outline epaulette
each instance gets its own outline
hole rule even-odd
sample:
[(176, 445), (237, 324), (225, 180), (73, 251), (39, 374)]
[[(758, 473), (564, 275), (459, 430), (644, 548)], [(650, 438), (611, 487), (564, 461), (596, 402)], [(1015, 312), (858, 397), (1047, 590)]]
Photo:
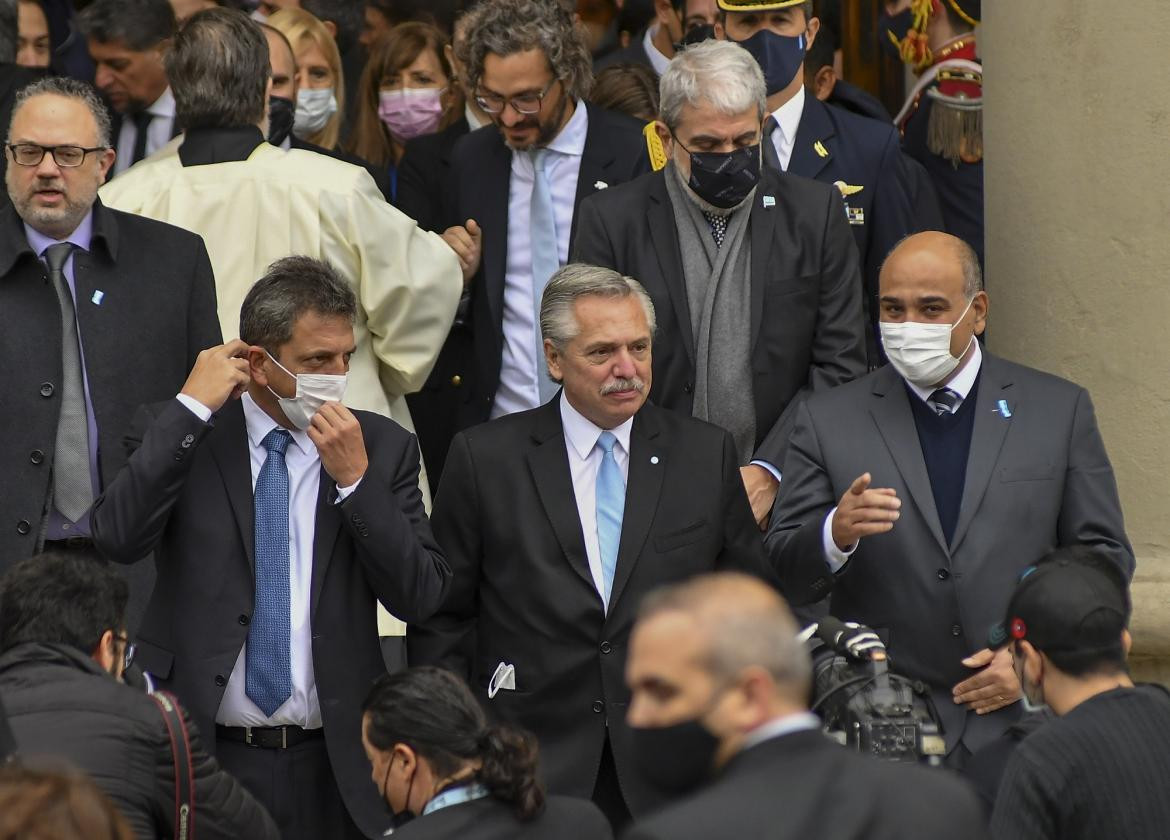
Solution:
[(664, 168), (667, 162), (667, 158), (664, 146), (656, 130), (656, 122), (650, 122), (644, 127), (643, 131), (646, 142), (648, 155), (653, 171), (658, 171)]
[(931, 152), (948, 160), (957, 168), (960, 163), (979, 163), (983, 157), (982, 122), (983, 99), (982, 94), (982, 72), (967, 66), (942, 66), (937, 74), (936, 83), (925, 91), (933, 102), (927, 127), (927, 146)]

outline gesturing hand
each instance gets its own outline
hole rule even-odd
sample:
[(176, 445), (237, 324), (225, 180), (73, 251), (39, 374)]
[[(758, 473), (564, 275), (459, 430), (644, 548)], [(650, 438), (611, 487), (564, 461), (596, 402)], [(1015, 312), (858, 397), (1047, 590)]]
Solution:
[(857, 478), (841, 498), (832, 521), (832, 537), (839, 550), (846, 551), (863, 537), (890, 531), (899, 517), (901, 502), (893, 488), (870, 488), (872, 477), (868, 472)]
[(239, 338), (225, 344), (203, 350), (197, 357), (196, 362), (180, 392), (193, 398), (206, 407), (213, 413), (219, 410), (228, 400), (241, 397), (250, 380), (249, 366), (247, 356), (250, 346)]
[(979, 670), (975, 675), (959, 683), (953, 689), (954, 703), (965, 704), (979, 714), (985, 714), (997, 710), (1013, 703), (1020, 697), (1020, 686), (1012, 664), (1012, 652), (1006, 647), (996, 652), (984, 648), (961, 662), (967, 667)]
[(307, 433), (317, 449), (324, 468), (340, 488), (349, 487), (363, 477), (369, 463), (359, 422), (349, 409), (337, 402), (325, 402), (313, 417)]
[(453, 226), (440, 235), (456, 254), (459, 260), (465, 289), (479, 268), (482, 249), (482, 233), (478, 224), (472, 219), (468, 219), (465, 226)]
[(741, 468), (741, 475), (753, 514), (759, 528), (764, 531), (767, 527), (779, 485), (773, 474), (763, 467), (753, 464)]

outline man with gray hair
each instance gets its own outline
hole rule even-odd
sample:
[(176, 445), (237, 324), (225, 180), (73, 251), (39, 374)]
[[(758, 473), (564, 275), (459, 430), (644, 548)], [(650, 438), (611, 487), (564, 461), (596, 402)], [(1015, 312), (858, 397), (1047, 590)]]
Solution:
[[(212, 269), (200, 237), (169, 225), (111, 210), (96, 197), (114, 158), (107, 112), (90, 85), (62, 76), (34, 82), (19, 93), (5, 143), (7, 193), (13, 203), (0, 211), (0, 353), (5, 360), (0, 373), (4, 410), (0, 412), (0, 509), (7, 521), (0, 530), (0, 569), (45, 547), (92, 555), (89, 511), (94, 500), (125, 464), (124, 434), (138, 405), (175, 394), (200, 351), (221, 342)], [(125, 570), (130, 586), (129, 628), (135, 631), (151, 592), (155, 569), (147, 562)]]
[(662, 315), (655, 356), (655, 404), (719, 424), (732, 434), (742, 477), (759, 527), (767, 527), (796, 407), (808, 393), (829, 388), (865, 373), (864, 332), (857, 253), (837, 193), (833, 187), (761, 168), (761, 136), (766, 90), (760, 68), (748, 52), (729, 42), (706, 41), (677, 54), (661, 81), (661, 113), (656, 131), (670, 153), (665, 169), (590, 198), (582, 205), (574, 258), (639, 277)]
[(766, 837), (770, 840), (868, 840), (875, 838), (946, 838), (972, 840), (987, 837), (974, 793), (943, 772), (906, 764), (886, 763), (848, 751), (822, 734), (819, 719), (808, 711), (812, 669), (807, 652), (797, 639), (797, 625), (785, 602), (772, 589), (747, 576), (725, 573), (705, 575), (656, 591), (644, 600), (632, 636), (626, 675), (631, 691), (628, 718), (639, 768), (687, 798), (634, 825), (625, 840), (704, 840), (715, 837)]
[(760, 543), (740, 481), (733, 444), (726, 431), (646, 402), (651, 383), (655, 320), (654, 306), (639, 283), (610, 269), (571, 264), (555, 273), (543, 292), (540, 320), (547, 366), (562, 393), (545, 404), (456, 434), (433, 512), (433, 526), (453, 571), (452, 589), (435, 618), (408, 632), (410, 662), (446, 666), (465, 676), (493, 712), (534, 732), (540, 740), (545, 779), (552, 793), (593, 798), (619, 830), (632, 814), (644, 814), (664, 796), (634, 771), (625, 711), (629, 697), (622, 680), (629, 631), (640, 599), (655, 586), (712, 570), (733, 568), (762, 574)]

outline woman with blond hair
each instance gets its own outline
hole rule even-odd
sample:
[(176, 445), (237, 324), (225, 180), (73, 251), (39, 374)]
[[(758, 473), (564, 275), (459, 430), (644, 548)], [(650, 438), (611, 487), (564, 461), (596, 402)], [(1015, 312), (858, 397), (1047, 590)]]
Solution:
[(345, 91), (340, 55), (332, 34), (320, 20), (302, 9), (289, 7), (280, 10), (269, 17), (267, 23), (286, 37), (293, 48), (296, 62), (298, 88), (293, 134), (304, 141), (334, 152), (339, 148), (345, 105)]

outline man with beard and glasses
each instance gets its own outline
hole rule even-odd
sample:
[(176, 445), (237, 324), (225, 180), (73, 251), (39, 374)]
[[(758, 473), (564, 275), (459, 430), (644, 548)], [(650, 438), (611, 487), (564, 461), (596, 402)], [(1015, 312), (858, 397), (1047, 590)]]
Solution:
[(665, 169), (587, 200), (582, 206), (574, 260), (607, 266), (640, 279), (662, 316), (654, 360), (655, 384), (652, 398), (657, 405), (713, 422), (731, 432), (742, 477), (757, 521), (762, 529), (768, 522), (797, 405), (806, 395), (851, 380), (865, 372), (864, 331), (857, 252), (835, 188), (762, 167), (760, 145), (766, 98), (763, 73), (748, 52), (724, 41), (706, 41), (677, 55), (661, 81), (661, 118), (656, 127), (670, 157)]
[[(115, 805), (140, 840), (184, 836), (176, 822), (176, 770), (167, 723), (154, 699), (122, 683), (122, 674), (134, 656), (126, 628), (127, 585), (104, 561), (57, 553), (48, 553), (20, 560), (0, 578), (0, 691), (19, 755), (63, 758), (87, 774)], [(183, 770), (194, 777), (192, 829), (197, 826), (199, 838), (275, 840), (281, 836), (268, 813), (236, 779), (224, 771), (203, 747), (198, 730), (180, 706), (188, 730), (191, 765)]]
[(475, 365), (468, 373), (459, 420), (460, 428), (546, 403), (555, 390), (547, 379), (537, 318), (542, 291), (550, 276), (567, 261), (575, 228), (576, 208), (584, 198), (650, 170), (642, 125), (633, 119), (594, 107), (583, 100), (591, 84), (591, 59), (570, 14), (561, 4), (536, 0), (500, 0), (480, 5), (468, 14), (467, 30), (470, 34), (459, 57), (478, 105), (495, 124), (470, 133), (456, 145), (444, 204), (446, 225), (463, 225), (474, 219), (482, 231), (482, 261), (471, 285), (469, 321), (473, 335)]
[(704, 572), (733, 568), (762, 574), (760, 542), (740, 480), (733, 442), (726, 431), (646, 402), (652, 379), (654, 306), (638, 282), (606, 268), (570, 264), (556, 273), (544, 290), (540, 318), (547, 366), (562, 392), (547, 404), (464, 431), (455, 437), (432, 515), (433, 530), (453, 570), (452, 588), (436, 616), (408, 631), (410, 663), (443, 665), (463, 675), (492, 714), (533, 731), (540, 740), (545, 779), (550, 793), (593, 798), (619, 832), (632, 813), (639, 816), (662, 802), (662, 795), (634, 772), (625, 711), (630, 696), (622, 680), (628, 637), (639, 601), (650, 589)]

